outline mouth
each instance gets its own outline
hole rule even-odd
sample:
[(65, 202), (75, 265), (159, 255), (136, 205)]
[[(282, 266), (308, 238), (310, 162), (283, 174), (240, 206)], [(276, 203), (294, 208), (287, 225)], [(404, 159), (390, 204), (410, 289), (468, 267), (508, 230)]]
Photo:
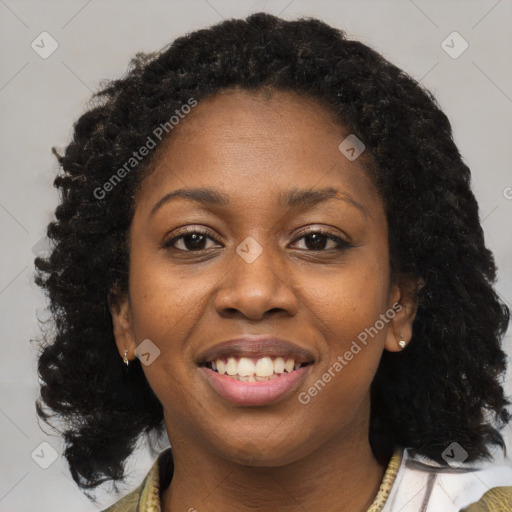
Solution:
[(297, 389), (315, 362), (313, 355), (307, 350), (292, 342), (267, 336), (250, 336), (219, 343), (201, 353), (196, 362), (207, 385), (216, 395), (238, 406), (262, 406), (271, 404), (284, 399)]
[(258, 358), (240, 357), (235, 357), (219, 358), (199, 365), (219, 374), (240, 382), (262, 382), (280, 378), (300, 369), (313, 364), (313, 361), (299, 362), (293, 358), (287, 357), (275, 357), (266, 356)]

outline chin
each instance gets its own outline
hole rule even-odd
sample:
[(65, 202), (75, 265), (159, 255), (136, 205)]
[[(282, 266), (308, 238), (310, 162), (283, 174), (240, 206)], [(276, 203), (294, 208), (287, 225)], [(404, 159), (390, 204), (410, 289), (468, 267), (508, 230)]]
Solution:
[(228, 446), (224, 446), (218, 450), (222, 456), (237, 464), (254, 467), (281, 467), (295, 462), (305, 457), (309, 451), (304, 450), (310, 445), (305, 441), (299, 440), (294, 436), (288, 436), (288, 442), (276, 439), (275, 442), (269, 442), (269, 437), (265, 438), (260, 441), (251, 440), (246, 442), (242, 441)]

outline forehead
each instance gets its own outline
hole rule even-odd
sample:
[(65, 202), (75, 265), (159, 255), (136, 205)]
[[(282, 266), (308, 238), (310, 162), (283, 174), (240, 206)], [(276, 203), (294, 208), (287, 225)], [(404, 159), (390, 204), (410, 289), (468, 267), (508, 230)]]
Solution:
[(269, 203), (276, 202), (274, 196), (289, 188), (315, 188), (334, 187), (357, 196), (368, 196), (376, 194), (373, 184), (362, 164), (363, 159), (350, 161), (339, 151), (338, 146), (350, 133), (318, 100), (293, 93), (278, 91), (268, 93), (234, 90), (227, 90), (199, 102), (197, 106), (179, 122), (160, 150), (153, 169), (143, 182), (141, 193), (143, 197), (161, 194), (169, 189), (200, 185), (223, 190), (228, 195), (243, 202), (250, 202), (259, 197)]

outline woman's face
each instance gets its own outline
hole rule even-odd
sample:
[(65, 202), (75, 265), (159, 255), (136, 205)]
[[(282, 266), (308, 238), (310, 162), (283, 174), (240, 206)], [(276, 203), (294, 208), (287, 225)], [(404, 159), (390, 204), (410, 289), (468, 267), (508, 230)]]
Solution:
[[(162, 404), (169, 439), (187, 439), (211, 452), (236, 462), (276, 466), (299, 460), (340, 436), (368, 436), (369, 389), (384, 348), (396, 351), (400, 334), (410, 339), (412, 315), (399, 288), (390, 282), (387, 225), (383, 205), (359, 158), (350, 161), (337, 147), (349, 135), (316, 101), (278, 91), (269, 95), (240, 91), (226, 91), (201, 102), (175, 127), (152, 172), (144, 180), (138, 193), (131, 231), (129, 299), (119, 301), (113, 309), (115, 337), (121, 357), (126, 349), (133, 360), (136, 347), (148, 382)], [(201, 200), (170, 194), (178, 190), (202, 189)], [(218, 373), (222, 370), (242, 375), (246, 381)], [(289, 359), (295, 360), (288, 372), (281, 367)], [(224, 343), (247, 336), (246, 343)], [(400, 312), (391, 308), (396, 302), (404, 304)], [(278, 338), (289, 343), (281, 344), (262, 337)], [(335, 192), (321, 197), (313, 191)], [(298, 362), (307, 364), (295, 371)]]

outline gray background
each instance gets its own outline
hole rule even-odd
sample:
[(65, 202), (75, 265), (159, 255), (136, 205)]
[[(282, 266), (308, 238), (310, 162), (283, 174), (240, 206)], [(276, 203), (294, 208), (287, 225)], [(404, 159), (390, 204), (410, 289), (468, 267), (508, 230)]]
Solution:
[[(91, 511), (98, 509), (77, 489), (61, 456), (63, 445), (46, 425), (37, 423), (34, 405), (38, 392), (34, 344), (28, 342), (39, 335), (35, 312), (44, 310), (44, 297), (32, 282), (33, 260), (59, 197), (51, 185), (58, 166), (49, 148), (62, 148), (69, 142), (72, 126), (102, 79), (122, 76), (133, 53), (159, 49), (178, 36), (229, 17), (244, 17), (251, 12), (265, 11), (291, 19), (303, 15), (316, 16), (348, 32), (349, 36), (370, 45), (432, 90), (452, 123), (457, 144), (473, 174), (473, 188), (479, 202), (487, 244), (494, 251), (499, 271), (497, 290), (510, 307), (512, 300), (512, 178), (511, 169), (512, 88), (511, 84), (512, 40), (512, 4), (511, 0), (437, 1), (406, 0), (384, 1), (246, 1), (224, 0), (157, 1), (28, 1), (0, 0), (0, 41), (2, 56), (0, 75), (0, 132), (1, 155), (0, 222), (2, 237), (0, 281), (1, 342), (0, 375), (0, 512)], [(153, 462), (144, 445), (127, 461), (131, 475), (122, 493), (136, 487)], [(470, 46), (457, 58), (452, 58), (440, 45), (454, 30), (460, 33)], [(32, 41), (40, 42), (44, 30), (58, 42), (58, 49), (45, 60), (31, 46)], [(97, 494), (102, 508), (119, 499), (106, 486)], [(57, 460), (45, 470), (35, 461), (39, 452), (41, 463), (50, 462), (53, 448)], [(461, 49), (462, 40), (448, 39), (452, 54)], [(505, 340), (507, 353), (512, 353), (510, 331)], [(509, 394), (512, 390), (509, 370), (506, 383)], [(50, 48), (49, 38), (44, 41), (45, 52)], [(509, 428), (508, 443), (512, 450)]]

